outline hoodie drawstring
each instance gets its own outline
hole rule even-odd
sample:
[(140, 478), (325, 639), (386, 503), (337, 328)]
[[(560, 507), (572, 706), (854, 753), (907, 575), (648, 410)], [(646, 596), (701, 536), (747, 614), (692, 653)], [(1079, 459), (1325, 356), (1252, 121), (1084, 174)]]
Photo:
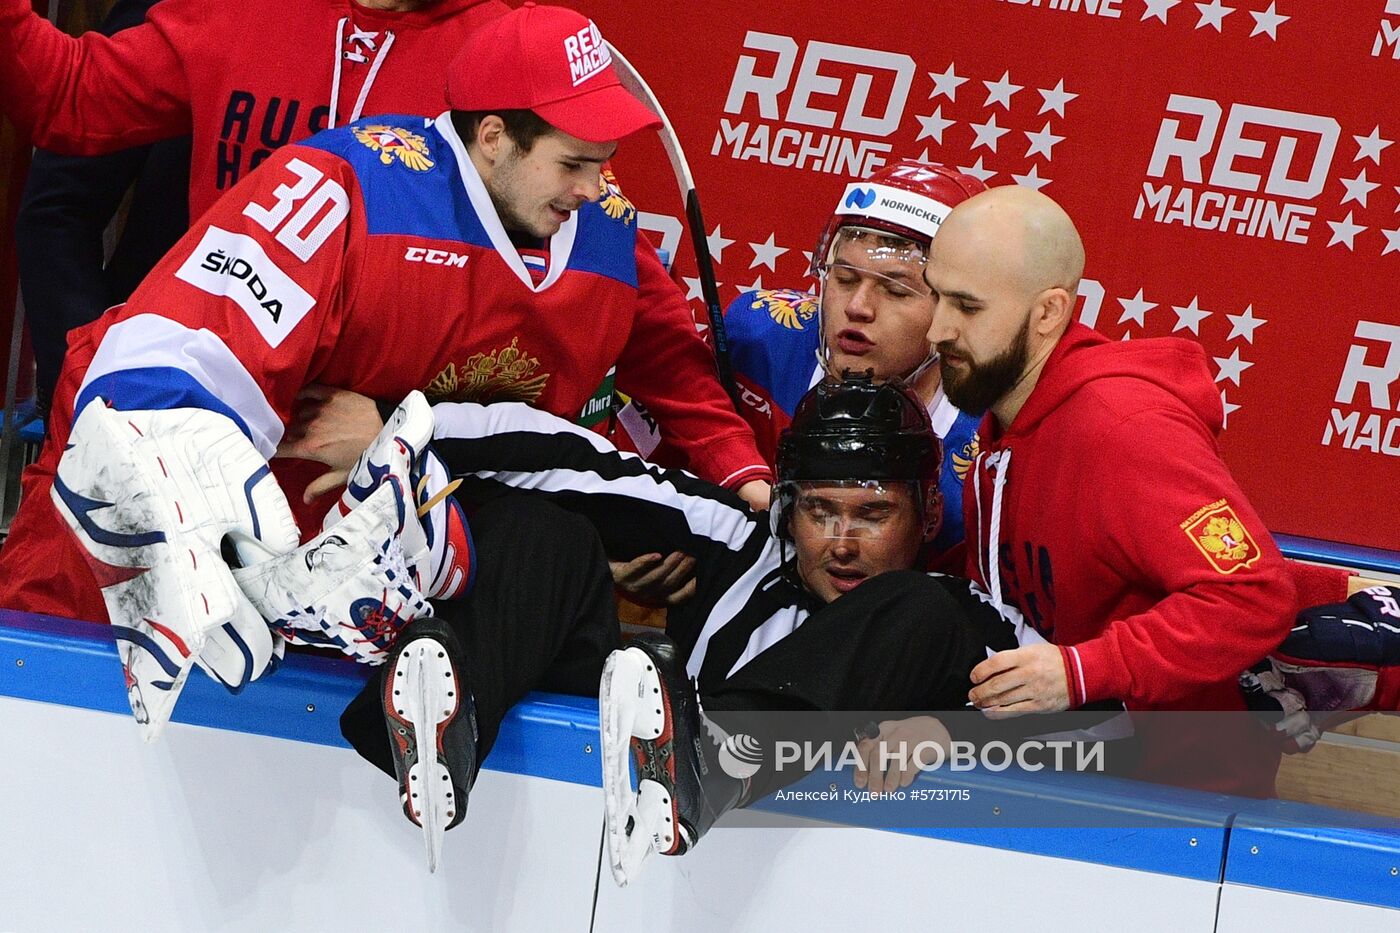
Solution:
[(383, 45), (376, 46), (377, 33), (364, 31), (352, 26), (354, 31), (346, 38), (345, 31), (350, 18), (342, 17), (338, 23), (328, 128), (335, 128), (340, 91), (342, 61), (347, 60), (362, 64), (368, 60), (363, 53), (356, 51), (343, 51), (347, 42), (360, 44), (372, 51), (375, 55), (347, 122), (353, 122), (360, 118), (368, 94), (382, 64), (395, 39), (394, 32), (385, 30)]
[(980, 576), (984, 584), (990, 585), (988, 571), (985, 564), (985, 550), (981, 545), (983, 540), (982, 505), (982, 496), (981, 492), (983, 465), (988, 455), (984, 450), (976, 455), (971, 471), (973, 479), (974, 491), (973, 501), (975, 509), (975, 522), (973, 527), (977, 543), (976, 554)]
[(991, 512), (986, 539), (987, 546), (978, 550), (979, 571), (987, 585), (993, 605), (1000, 611), (1005, 605), (1002, 592), (999, 553), (1004, 490), (1012, 451), (1006, 449), (992, 454), (981, 452), (974, 463), (974, 498), (976, 510), (976, 532), (980, 543), (983, 539), (982, 524), (982, 468), (984, 463), (993, 476)]

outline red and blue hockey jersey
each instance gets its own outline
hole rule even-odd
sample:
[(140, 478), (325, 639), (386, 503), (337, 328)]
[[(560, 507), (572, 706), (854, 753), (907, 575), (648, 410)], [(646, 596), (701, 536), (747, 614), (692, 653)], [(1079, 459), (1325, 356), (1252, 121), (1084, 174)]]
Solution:
[[(126, 304), (74, 334), (55, 400), (51, 444), (26, 477), (25, 500), (0, 561), (0, 606), (102, 619), (97, 589), (50, 503), (47, 489), (73, 413), (97, 395), (121, 410), (203, 406), (232, 418), (265, 456), (273, 456), (300, 388), (315, 381), (388, 400), (422, 388), (430, 400), (523, 401), (564, 417), (576, 417), (615, 364), (617, 388), (644, 401), (703, 477), (731, 486), (771, 476), (755, 448), (752, 432), (730, 407), (685, 301), (636, 225), (635, 208), (601, 180), (602, 199), (579, 209), (548, 242), (542, 275), (533, 275), (525, 256), (512, 244), (447, 114), (435, 120), (404, 116), (370, 118), (281, 149), (212, 207), (161, 262)], [(279, 472), (295, 508), (301, 488)], [(319, 514), (299, 514), (304, 532), (316, 528)]]
[[(789, 289), (764, 289), (741, 293), (725, 312), (726, 332), (733, 366), (742, 387), (745, 417), (753, 427), (760, 451), (773, 463), (778, 437), (789, 422), (799, 400), (822, 377), (817, 358), (820, 339), (819, 298), (811, 293)], [(976, 456), (979, 417), (959, 411), (949, 402), (940, 387), (928, 409), (935, 431), (943, 441), (944, 459), (939, 481), (944, 503), (943, 527), (933, 543), (935, 552), (943, 552), (963, 541), (963, 480)]]

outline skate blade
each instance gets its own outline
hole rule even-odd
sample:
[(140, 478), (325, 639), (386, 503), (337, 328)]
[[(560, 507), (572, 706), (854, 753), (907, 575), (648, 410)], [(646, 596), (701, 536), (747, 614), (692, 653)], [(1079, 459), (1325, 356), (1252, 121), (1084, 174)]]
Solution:
[(639, 809), (639, 802), (650, 803), (654, 796), (647, 787), (662, 790), (655, 782), (645, 781), (636, 793), (631, 785), (630, 748), (633, 738), (656, 739), (664, 729), (664, 708), (659, 701), (659, 679), (649, 658), (637, 648), (613, 652), (606, 661), (600, 687), (600, 715), (606, 830), (610, 866), (615, 882), (625, 888), (653, 849), (653, 808)]
[(407, 646), (397, 659), (395, 677), (410, 688), (404, 692), (406, 706), (400, 711), (414, 726), (416, 746), (416, 762), (409, 774), (410, 806), (423, 833), (429, 872), (435, 873), (440, 863), (445, 831), (455, 816), (457, 804), (452, 787), (451, 776), (444, 762), (439, 758), (437, 740), (439, 727), (450, 719), (456, 709), (456, 682), (452, 674), (451, 662), (441, 644), (431, 639), (418, 639)]

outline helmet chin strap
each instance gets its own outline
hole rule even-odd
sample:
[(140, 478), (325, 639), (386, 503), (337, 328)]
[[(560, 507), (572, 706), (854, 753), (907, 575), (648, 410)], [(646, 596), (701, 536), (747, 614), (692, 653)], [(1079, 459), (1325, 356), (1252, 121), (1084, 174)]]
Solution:
[(939, 362), (939, 354), (931, 348), (924, 360), (919, 364), (907, 375), (903, 377), (898, 377), (898, 380), (911, 390), (915, 390), (918, 380), (933, 366)]
[[(937, 364), (940, 358), (936, 351), (930, 349), (924, 360), (906, 375), (890, 377), (883, 381), (901, 384), (917, 394), (917, 381)], [(829, 378), (840, 382), (847, 371), (836, 371), (832, 363), (826, 342), (823, 321), (823, 328), (819, 341), (819, 346), (814, 352), (818, 365)]]

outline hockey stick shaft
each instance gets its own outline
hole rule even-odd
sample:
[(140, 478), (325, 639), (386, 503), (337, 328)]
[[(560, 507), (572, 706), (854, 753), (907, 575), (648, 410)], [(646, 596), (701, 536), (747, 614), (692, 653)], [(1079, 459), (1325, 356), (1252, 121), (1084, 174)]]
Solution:
[(620, 82), (635, 96), (648, 106), (661, 120), (662, 125), (658, 133), (670, 162), (685, 204), (685, 216), (695, 254), (702, 295), (706, 309), (719, 379), (738, 411), (742, 401), (733, 371), (713, 263), (694, 179), (674, 128), (657, 98), (635, 67), (613, 46), (609, 44)]

